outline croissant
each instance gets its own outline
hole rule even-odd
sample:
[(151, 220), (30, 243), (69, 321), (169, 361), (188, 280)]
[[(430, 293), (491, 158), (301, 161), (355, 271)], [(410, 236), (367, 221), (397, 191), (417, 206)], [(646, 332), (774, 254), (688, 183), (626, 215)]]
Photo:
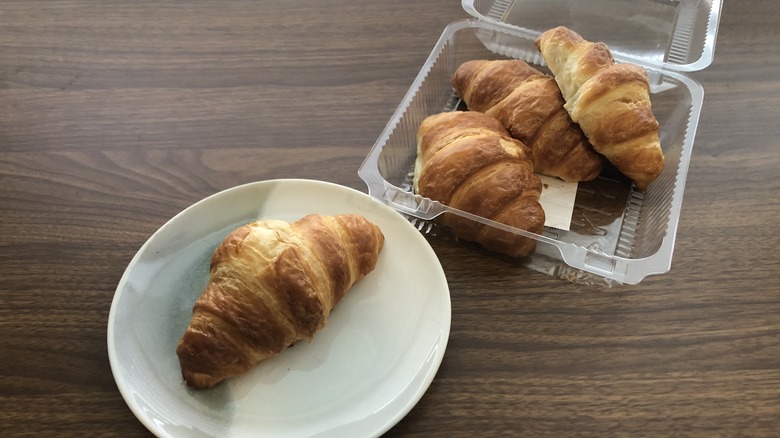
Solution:
[[(540, 179), (535, 175), (529, 151), (525, 145), (509, 136), (508, 132), (497, 120), (482, 113), (471, 111), (456, 111), (429, 116), (419, 126), (417, 136), (417, 155), (413, 184), (418, 194), (460, 210), (534, 233), (541, 233), (546, 216), (539, 202), (542, 186)], [(527, 256), (536, 248), (534, 239), (488, 226), (457, 215), (444, 213), (439, 220), (463, 240), (477, 242), (487, 249), (515, 257)]]
[(298, 340), (311, 340), (315, 333), (325, 326), (330, 312), (353, 284), (373, 270), (384, 242), (384, 236), (378, 227), (360, 215), (343, 215), (331, 216), (309, 215), (293, 223), (275, 220), (256, 221), (240, 227), (229, 234), (212, 254), (209, 283), (194, 305), (192, 318), (176, 349), (184, 379), (189, 386), (197, 389), (210, 388), (226, 378), (242, 374), (262, 361), (276, 355)]
[(470, 110), (482, 112), (499, 120), (507, 129), (512, 137), (520, 140), (530, 148), (536, 172), (570, 181), (589, 181), (595, 179), (602, 170), (603, 157), (594, 150), (578, 125), (573, 122), (564, 107), (564, 100), (554, 79), (537, 70), (521, 60), (471, 60), (459, 66), (452, 78), (452, 86)]
[(660, 175), (664, 166), (664, 158), (659, 139), (659, 125), (652, 111), (649, 95), (649, 83), (646, 71), (637, 65), (629, 64), (616, 64), (608, 47), (603, 43), (595, 43), (587, 41), (570, 29), (561, 26), (544, 32), (536, 41), (536, 45), (553, 73), (566, 102), (565, 107), (574, 121), (578, 123), (596, 151), (604, 155), (618, 170), (631, 179), (639, 190), (643, 190)]

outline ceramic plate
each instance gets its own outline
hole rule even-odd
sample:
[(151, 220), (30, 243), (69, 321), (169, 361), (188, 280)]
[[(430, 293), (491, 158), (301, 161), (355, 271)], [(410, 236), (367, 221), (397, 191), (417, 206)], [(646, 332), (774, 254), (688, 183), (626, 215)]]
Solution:
[[(376, 436), (388, 430), (413, 408), (431, 383), (443, 357), (449, 335), (451, 311), (448, 286), (439, 261), (421, 234), (396, 212), (356, 190), (329, 183), (304, 180), (272, 180), (243, 185), (212, 195), (178, 214), (151, 236), (131, 261), (119, 283), (110, 310), (107, 341), (111, 367), (120, 392), (135, 415), (154, 434), (165, 437), (319, 436), (323, 437)], [(228, 380), (210, 390), (194, 391), (183, 383), (175, 348), (192, 315), (191, 307), (208, 281), (209, 256), (231, 229), (260, 217), (293, 221), (309, 213), (331, 214), (358, 213), (379, 225), (386, 239), (375, 270), (355, 285), (331, 313), (328, 325), (309, 342), (300, 342), (279, 355), (264, 362), (245, 375)]]

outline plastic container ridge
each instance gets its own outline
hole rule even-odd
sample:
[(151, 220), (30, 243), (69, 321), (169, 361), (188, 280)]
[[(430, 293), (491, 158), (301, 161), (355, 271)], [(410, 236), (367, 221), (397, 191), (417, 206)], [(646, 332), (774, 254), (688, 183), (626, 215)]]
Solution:
[[(450, 23), (444, 30), (418, 75), (358, 171), (373, 198), (391, 206), (409, 218), (423, 233), (436, 229), (435, 217), (447, 211), (504, 230), (537, 239), (537, 250), (522, 262), (532, 269), (581, 283), (638, 283), (649, 275), (666, 273), (670, 268), (690, 157), (703, 100), (703, 88), (688, 73), (708, 67), (712, 61), (722, 0), (463, 0), (463, 8), (475, 18)], [(617, 62), (628, 62), (640, 65), (648, 71), (653, 111), (660, 125), (659, 135), (666, 162), (663, 173), (643, 192), (636, 191), (623, 176), (607, 170), (593, 182), (579, 183), (570, 231), (547, 228), (540, 234), (530, 233), (446, 206), (412, 193), (411, 182), (416, 154), (416, 131), (423, 119), (439, 112), (458, 110), (462, 104), (449, 83), (459, 65), (469, 60), (518, 58), (543, 71), (548, 72), (534, 41), (543, 31), (559, 25), (570, 27), (591, 41), (603, 41), (608, 44)]]

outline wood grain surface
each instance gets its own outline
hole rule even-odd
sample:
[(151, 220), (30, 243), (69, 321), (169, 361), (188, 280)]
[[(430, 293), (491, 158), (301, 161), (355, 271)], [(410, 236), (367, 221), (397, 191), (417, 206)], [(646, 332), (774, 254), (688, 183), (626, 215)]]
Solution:
[[(116, 285), (134, 254), (152, 233), (180, 210), (215, 192), (251, 181), (287, 177), (320, 179), (366, 191), (356, 171), (410, 85), (447, 23), (468, 17), (458, 1), (308, 0), (295, 1), (171, 1), (5, 0), (0, 7), (0, 436), (151, 437), (124, 402), (111, 375), (106, 346), (107, 319)], [(522, 270), (446, 239), (429, 239), (448, 277), (452, 303), (452, 328), (447, 352), (435, 380), (419, 403), (386, 436), (779, 436), (780, 430), (780, 134), (777, 105), (780, 96), (780, 11), (775, 0), (743, 0), (724, 4), (714, 65), (693, 75), (705, 88), (705, 100), (692, 157), (671, 272), (632, 286), (609, 288), (575, 285), (528, 270)]]

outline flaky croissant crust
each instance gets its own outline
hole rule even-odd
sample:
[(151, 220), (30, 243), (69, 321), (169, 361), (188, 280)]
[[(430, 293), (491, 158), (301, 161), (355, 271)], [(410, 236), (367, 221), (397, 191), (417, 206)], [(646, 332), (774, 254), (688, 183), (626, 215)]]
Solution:
[[(417, 193), (454, 208), (535, 233), (542, 232), (545, 218), (544, 212), (538, 201), (542, 190), (541, 180), (535, 175), (528, 148), (520, 142), (510, 137), (500, 122), (493, 118), (474, 111), (434, 114), (423, 121), (418, 130), (418, 158), (415, 167), (415, 189)], [(516, 257), (528, 255), (535, 249), (536, 240), (507, 232), (452, 214), (445, 214), (439, 220), (449, 227), (462, 239), (475, 242), (490, 250)]]
[(616, 64), (609, 49), (604, 43), (587, 41), (571, 29), (561, 26), (544, 32), (535, 42), (552, 72), (566, 102), (565, 107), (575, 122), (579, 124), (595, 149), (602, 154), (624, 174), (633, 180), (638, 190), (643, 190), (660, 175), (664, 166), (664, 159), (659, 140), (659, 125), (651, 109), (647, 72), (641, 67), (631, 64)]
[(315, 333), (326, 325), (329, 313), (353, 284), (373, 270), (384, 242), (384, 237), (378, 227), (360, 215), (343, 215), (331, 216), (309, 215), (291, 224), (276, 220), (257, 221), (240, 227), (229, 234), (212, 254), (209, 284), (194, 304), (192, 320), (178, 344), (176, 351), (186, 383), (193, 388), (210, 388), (226, 378), (242, 374), (260, 362), (279, 353), (298, 340), (311, 340)]
[(471, 111), (479, 111), (500, 121), (512, 137), (521, 141), (531, 149), (535, 172), (571, 181), (588, 181), (597, 177), (602, 169), (603, 157), (594, 150), (578, 125), (573, 122), (564, 107), (565, 102), (554, 79), (546, 75), (519, 59), (506, 60), (474, 60), (465, 62), (459, 66), (452, 78), (452, 86)]

